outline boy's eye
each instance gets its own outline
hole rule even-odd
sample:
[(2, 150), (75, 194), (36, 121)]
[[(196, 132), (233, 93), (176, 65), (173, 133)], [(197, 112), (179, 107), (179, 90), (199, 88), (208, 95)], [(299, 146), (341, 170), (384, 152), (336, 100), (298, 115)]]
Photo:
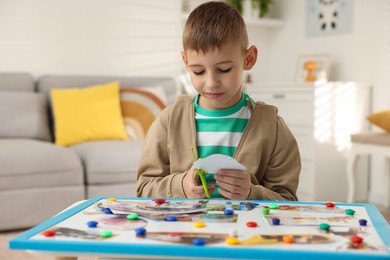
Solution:
[(201, 71), (194, 71), (192, 72), (196, 75), (200, 75), (204, 74), (205, 71), (203, 70)]
[(227, 69), (223, 68), (225, 69), (217, 69), (222, 73), (227, 73), (232, 69), (230, 68), (225, 68)]

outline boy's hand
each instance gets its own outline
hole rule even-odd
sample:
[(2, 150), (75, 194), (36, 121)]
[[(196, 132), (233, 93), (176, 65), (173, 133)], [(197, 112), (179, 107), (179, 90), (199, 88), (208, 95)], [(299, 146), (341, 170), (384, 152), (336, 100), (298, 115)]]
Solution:
[(250, 192), (251, 186), (251, 178), (249, 173), (245, 171), (235, 170), (224, 169), (217, 172), (215, 176), (216, 184), (220, 186), (219, 193), (225, 197), (231, 199), (244, 200), (248, 198)]
[[(183, 189), (187, 198), (205, 198), (206, 196), (203, 186), (198, 184), (199, 177), (196, 173), (195, 175), (195, 170), (196, 170), (194, 166), (193, 165), (189, 171), (188, 171), (183, 180)], [(209, 187), (209, 192), (210, 194), (214, 191), (215, 187), (213, 186), (214, 187)]]

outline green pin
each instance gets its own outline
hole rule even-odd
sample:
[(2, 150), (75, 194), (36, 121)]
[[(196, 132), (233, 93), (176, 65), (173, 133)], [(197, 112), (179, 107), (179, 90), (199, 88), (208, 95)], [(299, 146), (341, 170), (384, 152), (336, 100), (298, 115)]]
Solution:
[(138, 214), (134, 213), (130, 214), (128, 214), (127, 217), (128, 220), (137, 220), (139, 218)]
[(326, 223), (322, 223), (321, 225), (320, 223), (320, 229), (323, 230), (328, 231), (330, 229), (330, 225)]
[(101, 237), (106, 238), (111, 237), (113, 235), (111, 231), (105, 230), (103, 231), (101, 231), (100, 234)]

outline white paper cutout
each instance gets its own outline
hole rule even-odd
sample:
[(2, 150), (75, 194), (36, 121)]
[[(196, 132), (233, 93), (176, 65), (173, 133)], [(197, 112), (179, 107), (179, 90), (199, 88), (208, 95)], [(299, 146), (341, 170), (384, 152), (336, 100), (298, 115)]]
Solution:
[(214, 154), (204, 158), (200, 159), (194, 162), (194, 166), (198, 169), (201, 169), (211, 174), (211, 173), (215, 174), (216, 173), (221, 169), (230, 169), (246, 171), (246, 167), (238, 162), (237, 160), (229, 156), (221, 154)]

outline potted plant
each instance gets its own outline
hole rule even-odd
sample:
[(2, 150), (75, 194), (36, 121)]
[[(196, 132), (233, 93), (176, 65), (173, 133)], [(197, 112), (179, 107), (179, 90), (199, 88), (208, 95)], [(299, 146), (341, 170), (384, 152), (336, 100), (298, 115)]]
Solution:
[[(272, 0), (227, 0), (227, 2), (233, 6), (244, 16), (244, 12), (247, 14), (255, 12), (258, 13), (258, 17), (262, 18), (263, 17), (267, 14), (268, 14), (271, 3), (272, 5)], [(246, 8), (250, 8), (253, 10), (243, 10)], [(242, 3), (244, 2), (248, 3), (246, 4)]]
[(243, 14), (243, 0), (227, 0), (227, 2), (238, 10), (241, 15)]
[(272, 5), (272, 0), (251, 0), (252, 4), (252, 9), (256, 10), (256, 8), (259, 12), (259, 17), (261, 18), (268, 14), (271, 3)]

